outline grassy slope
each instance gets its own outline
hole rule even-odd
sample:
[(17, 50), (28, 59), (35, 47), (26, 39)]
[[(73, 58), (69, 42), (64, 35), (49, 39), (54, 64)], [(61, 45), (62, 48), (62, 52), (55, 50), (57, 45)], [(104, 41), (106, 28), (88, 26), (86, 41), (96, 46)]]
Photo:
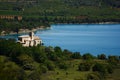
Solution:
[(113, 73), (108, 75), (107, 78), (107, 80), (120, 80), (120, 64), (119, 67), (116, 69), (115, 69)]
[(86, 75), (92, 71), (88, 71), (84, 72), (78, 71), (78, 66), (80, 62), (81, 64), (82, 60), (71, 60), (73, 61), (67, 61), (69, 65), (70, 64), (69, 68), (66, 70), (56, 68), (55, 71), (50, 71), (45, 74), (42, 75), (41, 79), (44, 80), (85, 80), (86, 79)]
[[(56, 68), (54, 71), (49, 71), (41, 76), (41, 80), (85, 80), (88, 78), (86, 76), (91, 73), (94, 73), (90, 70), (91, 71), (78, 71), (78, 66), (82, 61), (83, 63), (83, 60), (77, 59), (76, 60), (68, 61), (67, 60), (68, 64), (70, 64), (69, 68), (66, 70)], [(114, 73), (107, 75), (105, 80), (119, 80), (120, 78), (119, 73), (120, 75), (120, 68), (117, 69), (116, 70), (115, 68)], [(103, 60), (93, 60), (96, 62), (102, 63), (106, 64), (107, 62)]]
[[(60, 70), (57, 66), (54, 71), (47, 71), (47, 73), (45, 73), (41, 75), (40, 74), (41, 80), (88, 80), (85, 78), (87, 78), (86, 76), (91, 73), (92, 73), (91, 69), (90, 71), (78, 71), (78, 66), (81, 62), (85, 61), (80, 59), (74, 59), (76, 60), (71, 60), (67, 61), (67, 64), (69, 64), (69, 68), (67, 70), (61, 69)], [(0, 56), (0, 62), (5, 62), (3, 63), (7, 66), (3, 67), (6, 68), (8, 67), (8, 70), (10, 70), (10, 66), (9, 68), (7, 65), (11, 65), (12, 70), (13, 69), (21, 68), (23, 67), (19, 65), (12, 61), (9, 61), (9, 58), (4, 56)], [(115, 68), (114, 73), (108, 75), (106, 80), (119, 80), (120, 78), (119, 73), (120, 75), (120, 68), (117, 69), (116, 70)], [(26, 74), (26, 76), (29, 75), (35, 71), (33, 70), (24, 70)], [(39, 68), (39, 63), (35, 62), (32, 63), (36, 69)], [(106, 61), (102, 60), (94, 60), (95, 62), (106, 63)]]
[[(114, 69), (116, 69), (114, 73), (110, 75), (110, 77), (111, 75), (113, 80), (120, 79), (119, 72), (118, 72), (120, 69), (120, 64), (117, 58), (115, 59), (111, 55), (111, 59), (106, 60), (102, 60), (98, 58), (92, 58), (95, 57), (89, 54), (84, 54), (82, 57), (79, 53), (73, 53), (67, 50), (62, 51), (61, 48), (57, 47), (54, 48), (50, 47), (41, 46), (33, 47), (22, 47), (22, 45), (16, 43), (12, 40), (5, 40), (1, 39), (0, 42), (1, 43), (0, 46), (0, 79), (2, 80), (18, 80), (18, 78), (23, 78), (19, 80), (23, 80), (63, 80), (87, 80), (88, 75), (92, 74), (94, 78), (95, 76), (95, 80), (99, 80), (103, 78), (100, 78), (108, 75), (108, 68), (111, 72), (111, 68), (114, 67)], [(98, 72), (91, 69), (97, 64), (95, 63), (99, 63), (98, 66), (100, 66), (99, 70)], [(106, 72), (107, 69), (107, 71), (106, 75), (102, 76), (102, 74), (98, 73), (99, 72), (103, 73)], [(81, 72), (80, 69), (78, 72), (78, 68), (79, 70), (81, 66), (82, 68)], [(83, 68), (90, 67), (90, 69), (85, 69)], [(119, 65), (115, 66), (116, 62)], [(81, 63), (84, 63), (84, 65), (79, 64)], [(109, 80), (109, 76), (108, 76), (108, 80)], [(112, 65), (109, 64), (112, 63)], [(7, 72), (8, 74), (5, 73)], [(84, 56), (86, 55), (86, 57)], [(79, 56), (79, 60), (78, 58)], [(102, 68), (102, 72), (101, 71)], [(110, 56), (109, 57), (110, 59)], [(78, 59), (75, 59), (76, 58)], [(107, 67), (108, 66), (110, 67)], [(119, 68), (116, 68), (117, 67)], [(14, 79), (13, 78), (14, 76)]]

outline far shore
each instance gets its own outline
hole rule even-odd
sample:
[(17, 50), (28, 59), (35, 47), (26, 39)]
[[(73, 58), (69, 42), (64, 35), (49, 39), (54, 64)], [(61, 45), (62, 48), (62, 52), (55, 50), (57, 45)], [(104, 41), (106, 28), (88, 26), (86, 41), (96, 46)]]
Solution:
[(120, 24), (120, 22), (94, 22), (92, 23), (55, 23), (58, 24)]
[[(10, 31), (12, 32), (7, 33), (6, 31), (2, 31), (0, 35), (1, 36), (3, 36), (11, 34), (20, 34), (25, 33), (34, 32), (38, 30), (50, 29), (49, 28), (51, 27), (49, 26), (50, 27), (41, 26), (39, 27), (37, 27), (30, 30), (31, 29), (20, 29), (18, 33), (16, 32)], [(56, 24), (120, 24), (120, 22), (97, 22), (99, 23), (95, 22), (97, 23), (53, 23)], [(52, 24), (51, 23), (51, 25), (52, 25)]]
[(41, 27), (34, 28), (30, 30), (31, 29), (20, 29), (18, 33), (16, 32), (10, 31), (12, 32), (7, 33), (4, 31), (1, 32), (0, 36), (3, 36), (11, 34), (20, 34), (25, 33), (34, 32), (38, 30), (50, 29), (49, 28), (51, 27), (39, 26)]

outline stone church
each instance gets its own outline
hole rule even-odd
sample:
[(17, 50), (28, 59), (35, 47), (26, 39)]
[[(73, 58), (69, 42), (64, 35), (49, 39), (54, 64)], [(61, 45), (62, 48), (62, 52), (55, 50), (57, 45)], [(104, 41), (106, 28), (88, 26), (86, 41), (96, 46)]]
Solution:
[(42, 44), (42, 40), (37, 36), (35, 36), (33, 32), (30, 32), (29, 35), (23, 35), (18, 37), (18, 43), (20, 43), (25, 47), (36, 46), (40, 44), (41, 45)]

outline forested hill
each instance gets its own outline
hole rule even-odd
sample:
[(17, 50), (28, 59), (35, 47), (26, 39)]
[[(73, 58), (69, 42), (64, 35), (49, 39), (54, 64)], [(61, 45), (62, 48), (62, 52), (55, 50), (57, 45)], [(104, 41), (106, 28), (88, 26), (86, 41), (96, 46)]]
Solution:
[(114, 21), (112, 20), (117, 20), (120, 18), (119, 13), (120, 15), (120, 0), (0, 0), (0, 14), (17, 15), (22, 15), (25, 19), (28, 18), (33, 18), (42, 19), (43, 21), (43, 17), (46, 21), (53, 22), (55, 22), (57, 20), (59, 23), (63, 18), (62, 22), (63, 21), (67, 22), (67, 20), (74, 20), (74, 22), (77, 22), (77, 19), (79, 20), (78, 22), (83, 22), (88, 20), (92, 21), (99, 20), (97, 21), (104, 20), (109, 20)]
[(55, 3), (57, 2), (58, 6), (59, 4), (68, 5), (79, 6), (83, 6), (81, 5), (86, 6), (96, 6), (107, 5), (115, 7), (120, 7), (120, 1), (118, 0), (0, 0), (0, 2), (4, 2), (13, 3), (39, 3), (37, 4), (41, 3), (42, 4), (43, 3), (48, 4), (52, 2), (56, 2)]
[[(42, 25), (49, 26), (49, 24), (58, 23), (92, 23), (109, 22), (120, 22), (120, 0), (0, 0), (0, 19), (3, 18), (0, 21), (1, 28), (0, 26), (0, 32), (4, 30), (8, 30), (9, 31), (13, 29), (15, 29), (12, 31), (16, 31), (16, 29), (20, 29), (24, 27), (25, 28), (29, 29), (37, 27)], [(7, 15), (8, 17), (9, 15), (20, 16), (22, 17), (22, 21), (17, 21), (16, 17), (13, 19), (7, 19), (3, 17)], [(17, 24), (17, 28), (15, 27)], [(11, 27), (12, 25), (12, 29), (10, 29)], [(4, 18), (5, 21), (3, 21)], [(8, 28), (5, 28), (6, 27)]]

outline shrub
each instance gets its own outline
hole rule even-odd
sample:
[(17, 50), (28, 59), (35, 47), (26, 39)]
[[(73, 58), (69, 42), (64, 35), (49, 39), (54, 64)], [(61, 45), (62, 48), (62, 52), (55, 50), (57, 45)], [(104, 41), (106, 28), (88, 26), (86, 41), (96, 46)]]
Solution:
[(82, 57), (84, 60), (89, 60), (94, 58), (94, 56), (89, 53), (84, 54)]
[(23, 69), (26, 70), (34, 70), (35, 68), (33, 64), (25, 64), (24, 66), (23, 64)]
[(62, 51), (60, 47), (56, 46), (54, 49), (55, 52), (58, 53), (62, 53)]
[(110, 65), (105, 66), (107, 67), (107, 72), (111, 74), (112, 72), (113, 74), (113, 69), (112, 65), (108, 64)]
[(33, 63), (34, 60), (32, 59), (33, 58), (26, 54), (22, 54), (18, 57), (16, 58), (18, 59), (20, 64), (22, 65), (26, 64)]
[(89, 71), (91, 67), (91, 64), (86, 62), (84, 63), (80, 63), (78, 67), (78, 70), (81, 71)]
[(53, 52), (49, 53), (48, 52), (47, 56), (50, 60), (54, 61), (58, 61), (59, 59), (57, 55)]
[(42, 73), (46, 73), (48, 69), (47, 68), (45, 65), (42, 64), (39, 66), (40, 70), (38, 70)]
[(114, 65), (118, 65), (116, 64), (119, 63), (119, 57), (117, 56), (108, 56), (108, 62)]
[(32, 72), (28, 77), (28, 80), (42, 80), (40, 78), (40, 74), (36, 71)]
[(104, 54), (100, 54), (102, 55), (98, 55), (98, 59), (105, 60), (106, 59), (106, 55)]
[(50, 61), (46, 61), (46, 63), (45, 63), (49, 71), (50, 70), (54, 70), (55, 69), (55, 65)]
[(23, 66), (23, 69), (26, 70), (34, 70), (35, 68), (33, 64), (34, 60), (32, 59), (33, 58), (26, 54), (22, 54), (16, 59), (18, 59), (21, 66)]
[(76, 59), (80, 59), (81, 57), (80, 52), (76, 52), (72, 54), (71, 57), (71, 58)]
[(99, 73), (91, 73), (87, 75), (87, 80), (101, 80), (101, 77)]
[(66, 62), (62, 62), (60, 63), (59, 63), (58, 67), (61, 69), (67, 70), (68, 68), (68, 64), (64, 63)]
[(93, 71), (97, 71), (98, 72), (102, 75), (104, 76), (106, 73), (106, 69), (104, 65), (105, 64), (96, 63), (92, 68)]
[(24, 80), (25, 78), (25, 74), (24, 70), (23, 70), (17, 65), (13, 62), (10, 61), (8, 62), (1, 63), (0, 61), (0, 80)]

